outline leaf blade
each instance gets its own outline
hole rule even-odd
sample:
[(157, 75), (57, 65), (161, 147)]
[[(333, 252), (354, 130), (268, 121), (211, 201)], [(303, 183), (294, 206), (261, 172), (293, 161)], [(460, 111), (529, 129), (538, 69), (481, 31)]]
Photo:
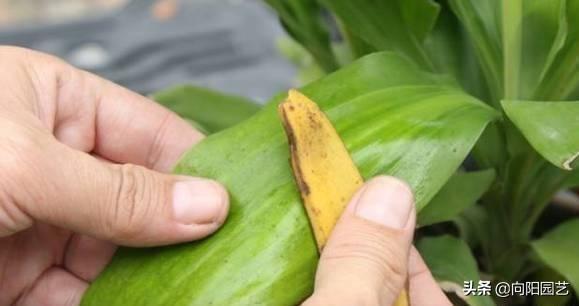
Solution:
[(477, 264), (468, 246), (464, 241), (448, 235), (436, 237), (429, 237), (419, 240), (416, 246), (437, 282), (449, 285), (453, 284), (452, 288), (455, 293), (469, 305), (474, 306), (486, 306), (495, 305), (490, 296), (476, 296), (472, 295), (466, 296), (462, 292), (463, 285), (465, 281), (473, 281), (476, 287), (480, 278), (478, 271)]
[(559, 168), (566, 170), (571, 170), (575, 167), (574, 163), (579, 155), (579, 138), (575, 137), (579, 127), (579, 102), (541, 102), (519, 101), (509, 101), (507, 100), (502, 102), (503, 108), (508, 116), (522, 133), (533, 147), (539, 153), (546, 159)]
[(316, 60), (321, 67), (327, 72), (331, 72), (335, 70), (339, 67), (338, 62), (332, 50), (329, 31), (323, 22), (321, 8), (316, 0), (265, 0), (279, 15), (282, 24), (288, 33), (305, 47)]
[(541, 238), (531, 243), (532, 248), (539, 256), (545, 265), (550, 267), (565, 277), (575, 289), (576, 295), (579, 290), (579, 264), (577, 264), (577, 258), (579, 258), (579, 247), (576, 242), (576, 236), (579, 231), (579, 220), (575, 219), (570, 221), (565, 222), (546, 234)]
[[(122, 249), (85, 295), (82, 305), (211, 305), (254, 304), (277, 305), (294, 305), (311, 293), (317, 258), (316, 246), (289, 167), (287, 143), (276, 112), (278, 98), (258, 114), (237, 126), (207, 138), (189, 152), (176, 169), (177, 173), (212, 177), (225, 184), (230, 192), (230, 214), (227, 222), (213, 237), (194, 243), (147, 250)], [(406, 179), (415, 190), (418, 206), (423, 206), (460, 164), (484, 127), (496, 115), (490, 108), (447, 84), (447, 80), (419, 71), (405, 58), (388, 53), (378, 53), (366, 57), (339, 71), (305, 87), (302, 91), (319, 104), (333, 123), (362, 174), (366, 177), (388, 173)]]
[(503, 56), (501, 52), (502, 48), (500, 20), (500, 15), (499, 10), (502, 3), (498, 0), (483, 1), (471, 0), (449, 0), (450, 6), (463, 25), (473, 42), (477, 56), (490, 91), (493, 105), (503, 96)]
[(495, 179), (495, 171), (491, 169), (487, 170), (465, 173), (457, 173), (446, 183), (425, 208), (421, 210), (418, 216), (418, 222), (419, 226), (424, 226), (451, 220), (469, 206), (474, 204), (488, 189)]
[(361, 0), (357, 1), (341, 0), (322, 0), (321, 2), (333, 11), (352, 32), (379, 50), (391, 50), (410, 57), (416, 62), (431, 69), (435, 69), (423, 47), (423, 42), (426, 36), (434, 26), (440, 8), (435, 2), (426, 0), (405, 0), (383, 1)]
[(191, 120), (200, 125), (202, 129), (210, 133), (214, 133), (234, 125), (248, 118), (254, 114), (260, 109), (260, 105), (248, 99), (241, 97), (222, 93), (205, 88), (189, 85), (181, 85), (154, 94), (152, 98), (159, 103), (170, 109), (185, 119)]

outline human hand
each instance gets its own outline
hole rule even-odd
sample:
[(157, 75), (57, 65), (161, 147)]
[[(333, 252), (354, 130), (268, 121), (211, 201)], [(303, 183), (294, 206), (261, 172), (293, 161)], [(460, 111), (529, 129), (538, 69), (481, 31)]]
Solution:
[(388, 306), (393, 305), (404, 286), (408, 275), (410, 302), (411, 306), (439, 306), (452, 305), (436, 283), (427, 267), (415, 248), (411, 246), (416, 217), (413, 197), (409, 187), (404, 183), (392, 177), (377, 177), (366, 183), (353, 198), (338, 222), (321, 256), (316, 276), (314, 295), (304, 302), (303, 306), (330, 306), (345, 305)]
[(174, 114), (153, 102), (128, 90), (73, 67), (53, 57), (28, 50), (9, 47), (0, 47), (0, 150), (0, 305), (78, 305), (84, 291), (110, 260), (117, 244), (133, 246), (150, 246), (182, 242), (202, 238), (213, 232), (224, 222), (229, 204), (226, 191), (217, 183), (203, 179), (165, 174), (185, 150), (200, 140), (203, 136)]

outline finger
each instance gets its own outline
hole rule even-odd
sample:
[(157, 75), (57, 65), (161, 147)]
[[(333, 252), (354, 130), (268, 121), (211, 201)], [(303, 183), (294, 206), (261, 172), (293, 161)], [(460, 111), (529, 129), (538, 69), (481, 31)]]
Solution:
[(408, 185), (392, 177), (378, 177), (368, 182), (354, 197), (336, 226), (322, 254), (317, 273), (314, 294), (305, 304), (310, 305), (391, 305), (400, 293), (406, 280), (408, 255), (415, 224), (415, 214), (412, 195)]
[[(56, 58), (37, 52), (25, 50), (28, 55), (25, 66), (31, 77), (35, 92), (42, 93), (38, 98), (37, 105), (39, 116), (60, 141), (78, 150), (95, 153), (117, 163), (130, 163), (144, 166), (159, 171), (168, 171), (185, 151), (203, 138), (203, 135), (178, 116), (153, 101), (120, 86), (74, 67)], [(17, 53), (23, 53), (20, 48)]]
[(33, 287), (20, 298), (15, 304), (17, 306), (35, 306), (39, 305), (50, 306), (75, 306), (79, 305), (84, 292), (89, 284), (77, 278), (73, 275), (59, 268), (51, 268), (44, 273), (35, 283)]
[(111, 242), (100, 240), (84, 235), (74, 234), (69, 242), (65, 251), (65, 255), (63, 265), (65, 269), (80, 279), (89, 282), (89, 283), (95, 280), (112, 258), (116, 250), (116, 246)]
[[(10, 154), (16, 161), (19, 167), (0, 166), (7, 175), (0, 177), (0, 185), (6, 194), (0, 196), (8, 201), (0, 201), (0, 216), (27, 216), (32, 220), (41, 221), (97, 238), (114, 242), (118, 244), (140, 246), (156, 245), (187, 241), (204, 237), (214, 231), (224, 222), (228, 209), (228, 197), (226, 191), (217, 183), (209, 180), (179, 176), (173, 176), (152, 171), (140, 166), (109, 164), (98, 160), (87, 154), (72, 149), (54, 140), (41, 136), (29, 136), (37, 138), (26, 141), (33, 145), (16, 149), (22, 153)], [(18, 224), (2, 228), (2, 224), (11, 224), (0, 222), (0, 235), (10, 235), (9, 229), (18, 229)], [(2, 207), (12, 207), (11, 212), (2, 214)]]
[(446, 306), (453, 306), (434, 279), (430, 271), (424, 262), (422, 258), (416, 249), (412, 247), (410, 252), (409, 267), (409, 284), (410, 304), (413, 306), (425, 306), (429, 305)]

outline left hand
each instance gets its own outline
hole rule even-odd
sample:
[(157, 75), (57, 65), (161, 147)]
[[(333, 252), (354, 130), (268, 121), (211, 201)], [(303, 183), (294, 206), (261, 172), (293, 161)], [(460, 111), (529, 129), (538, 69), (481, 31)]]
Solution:
[(225, 220), (228, 209), (228, 194), (220, 184), (206, 179), (165, 174), (185, 151), (204, 136), (173, 113), (148, 99), (87, 72), (79, 70), (51, 56), (19, 48), (0, 47), (0, 230), (0, 305), (14, 305), (73, 306), (78, 305), (85, 290), (110, 260), (117, 245), (146, 246), (169, 244), (200, 239), (214, 232)]

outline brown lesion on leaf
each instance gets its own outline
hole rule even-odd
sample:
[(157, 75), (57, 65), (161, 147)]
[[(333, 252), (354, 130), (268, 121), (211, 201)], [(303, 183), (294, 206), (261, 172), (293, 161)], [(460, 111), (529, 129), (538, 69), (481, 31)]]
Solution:
[[(305, 200), (303, 196), (309, 195), (311, 191), (309, 186), (303, 178), (303, 174), (299, 161), (299, 154), (297, 154), (298, 150), (297, 146), (297, 142), (293, 128), (290, 123), (285, 110), (281, 103), (278, 109), (283, 119), (282, 121), (282, 125), (286, 133), (290, 150), (291, 167), (293, 168), (294, 176), (297, 182), (298, 187), (303, 200)], [(289, 109), (293, 111), (294, 109), (293, 105), (289, 105)]]

